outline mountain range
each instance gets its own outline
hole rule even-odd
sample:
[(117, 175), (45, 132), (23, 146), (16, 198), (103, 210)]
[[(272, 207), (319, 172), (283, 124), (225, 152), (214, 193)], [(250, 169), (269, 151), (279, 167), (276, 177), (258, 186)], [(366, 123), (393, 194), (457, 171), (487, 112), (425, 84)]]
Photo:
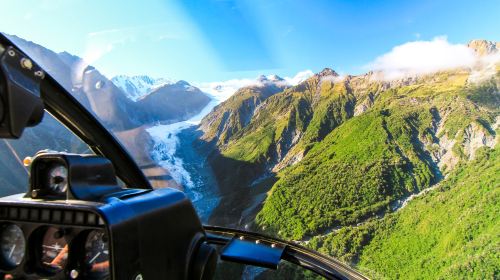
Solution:
[[(500, 43), (474, 39), (467, 45), (479, 57), (475, 65), (388, 80), (381, 71), (342, 76), (329, 67), (293, 85), (276, 75), (263, 76), (237, 91), (203, 118), (196, 134), (200, 136), (192, 143), (180, 143), (181, 148), (192, 144), (205, 159), (217, 182), (220, 201), (210, 217), (209, 224), (244, 228), (291, 240), (337, 258), (352, 265), (374, 279), (460, 278), (499, 279), (500, 217), (500, 165), (498, 147), (500, 128)], [(116, 76), (110, 80), (80, 58), (66, 52), (56, 53), (19, 38), (14, 38), (21, 48), (30, 54), (69, 91), (115, 133), (150, 178), (162, 178), (171, 183), (154, 185), (180, 187), (169, 179), (169, 171), (158, 166), (149, 155), (153, 142), (143, 127), (153, 124), (179, 122), (197, 114), (211, 99), (202, 91), (186, 82), (140, 76)], [(25, 171), (9, 151), (13, 147), (30, 156), (40, 144), (56, 148), (74, 145), (80, 152), (86, 152), (67, 131), (55, 130), (55, 121), (49, 117), (42, 125), (27, 131), (34, 143), (1, 141), (2, 170), (13, 170), (10, 174), (24, 186)], [(263, 272), (255, 277), (259, 279), (308, 279), (317, 277), (283, 263), (277, 273)], [(244, 271), (223, 266), (218, 273), (233, 280)], [(59, 135), (68, 142), (60, 142), (46, 134), (50, 131)], [(4, 182), (10, 192), (16, 187)], [(213, 91), (226, 91), (222, 86)]]
[[(92, 112), (111, 130), (121, 131), (138, 127), (146, 124), (162, 122), (170, 123), (185, 120), (196, 114), (207, 105), (210, 99), (205, 93), (183, 81), (175, 82), (165, 79), (154, 79), (147, 76), (116, 76), (110, 80), (97, 70), (82, 59), (67, 52), (56, 53), (42, 46), (15, 36), (9, 37), (24, 51), (33, 58), (67, 90)], [(168, 108), (168, 112), (165, 112), (164, 103), (157, 104), (153, 101), (159, 97), (175, 105)]]
[[(210, 102), (210, 97), (196, 88), (183, 81), (174, 82), (163, 79), (153, 79), (146, 76), (138, 77), (117, 76), (114, 80), (118, 86), (81, 58), (66, 52), (57, 53), (37, 44), (15, 36), (9, 36), (13, 41), (49, 73), (99, 120), (120, 139), (122, 143), (142, 167), (145, 174), (151, 178), (155, 187), (182, 187), (173, 180), (168, 171), (157, 165), (150, 156), (150, 147), (154, 142), (145, 130), (148, 126), (160, 123), (170, 123), (185, 120), (199, 113)], [(26, 186), (26, 170), (21, 166), (17, 157), (32, 156), (39, 150), (49, 147), (55, 150), (64, 150), (70, 147), (76, 148), (73, 152), (90, 152), (80, 141), (50, 116), (46, 114), (45, 119), (39, 126), (27, 130), (25, 134), (30, 135), (18, 141), (6, 142), (2, 144), (5, 148), (0, 152), (3, 161), (0, 165), (4, 167), (5, 177), (16, 178), (16, 186), (5, 181), (1, 194), (6, 195), (24, 190), (18, 186)], [(13, 153), (9, 147), (13, 147), (18, 154)], [(59, 137), (49, 137), (48, 132)], [(123, 85), (129, 85), (129, 87), (119, 88)]]
[[(277, 88), (271, 86), (242, 88), (203, 119), (199, 127), (202, 134), (195, 145), (208, 154), (208, 161), (219, 183), (222, 200), (210, 219), (212, 224), (249, 228), (286, 239), (290, 239), (348, 262), (373, 278), (498, 278), (500, 272), (497, 266), (500, 228), (498, 190), (500, 179), (497, 153), (500, 124), (500, 66), (498, 42), (475, 40), (467, 44), (477, 54), (477, 63), (470, 67), (461, 67), (427, 74), (411, 75), (394, 80), (385, 80), (382, 72), (371, 72), (356, 76), (340, 76), (333, 70), (327, 68), (296, 86)], [(297, 270), (287, 276), (291, 268), (284, 265), (279, 279), (301, 279), (310, 277)]]

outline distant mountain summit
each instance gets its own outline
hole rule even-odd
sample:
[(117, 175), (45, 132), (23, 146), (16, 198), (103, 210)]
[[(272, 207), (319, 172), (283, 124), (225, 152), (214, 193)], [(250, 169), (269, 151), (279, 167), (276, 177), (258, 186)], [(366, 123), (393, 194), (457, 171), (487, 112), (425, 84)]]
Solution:
[(177, 81), (161, 78), (153, 78), (146, 75), (134, 76), (117, 76), (110, 80), (83, 59), (67, 52), (57, 53), (37, 44), (13, 35), (9, 36), (20, 48), (31, 56), (69, 92), (82, 104), (93, 112), (98, 119), (109, 129), (120, 131), (138, 127), (145, 124), (161, 122), (172, 122), (185, 120), (199, 113), (211, 99), (205, 94), (185, 81)]
[(481, 56), (484, 55), (489, 55), (496, 54), (500, 49), (500, 42), (495, 42), (486, 40), (478, 39), (474, 39), (476, 40), (471, 40), (467, 45), (467, 46), (475, 51), (475, 53)]
[(156, 89), (163, 86), (175, 83), (175, 81), (169, 79), (161, 78), (153, 78), (149, 76), (145, 75), (130, 76), (124, 75), (119, 75), (112, 78), (111, 81), (126, 94), (127, 98), (131, 99), (132, 101), (136, 101), (141, 98), (150, 93)]
[(339, 74), (333, 70), (329, 68), (324, 68), (321, 72), (317, 73), (316, 76), (323, 77), (332, 76), (336, 77), (340, 75)]
[(271, 75), (267, 75), (269, 76), (264, 75), (260, 75), (257, 79), (258, 82), (266, 83), (279, 82), (285, 81), (285, 80), (277, 75), (273, 74)]
[(145, 118), (154, 122), (168, 120), (169, 122), (173, 122), (185, 120), (196, 114), (210, 102), (210, 97), (208, 96), (199, 89), (191, 85), (185, 81), (181, 80), (174, 83), (161, 85), (155, 88), (149, 93), (138, 99), (137, 100), (136, 105), (144, 114)]

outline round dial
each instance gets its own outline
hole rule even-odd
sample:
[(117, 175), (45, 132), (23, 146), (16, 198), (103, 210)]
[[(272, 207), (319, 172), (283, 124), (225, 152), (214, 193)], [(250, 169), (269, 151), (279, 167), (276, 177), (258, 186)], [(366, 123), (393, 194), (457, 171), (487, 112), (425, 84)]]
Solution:
[(109, 256), (108, 241), (107, 236), (103, 230), (93, 230), (88, 234), (85, 244), (85, 257), (84, 262), (87, 267), (87, 271), (89, 275), (99, 277), (100, 279), (109, 275)]
[(1, 243), (0, 247), (1, 251), (0, 252), (4, 261), (7, 265), (15, 267), (19, 265), (22, 261), (24, 257), (25, 253), (26, 241), (23, 232), (19, 226), (11, 224), (4, 227), (1, 233), (0, 239)]
[(66, 192), (68, 185), (68, 172), (67, 168), (63, 165), (61, 164), (57, 164), (52, 167), (49, 172), (49, 189), (56, 193), (62, 193)]
[(41, 258), (40, 262), (42, 266), (46, 268), (52, 272), (57, 272), (62, 271), (65, 267), (67, 263), (68, 257), (68, 244), (65, 238), (63, 230), (53, 227), (48, 228), (43, 237), (42, 243)]

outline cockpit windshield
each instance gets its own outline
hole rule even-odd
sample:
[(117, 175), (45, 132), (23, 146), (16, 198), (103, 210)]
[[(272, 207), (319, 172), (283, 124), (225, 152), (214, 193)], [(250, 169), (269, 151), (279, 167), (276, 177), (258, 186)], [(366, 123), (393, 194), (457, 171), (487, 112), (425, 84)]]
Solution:
[[(500, 59), (498, 1), (390, 1), (382, 3), (359, 1), (345, 3), (337, 1), (237, 1), (232, 0), (119, 2), (117, 1), (32, 1), (7, 4), (9, 12), (0, 16), (0, 30), (36, 61), (103, 124), (126, 149), (154, 188), (174, 187), (189, 195), (203, 223), (263, 233), (285, 239), (341, 260), (373, 278), (499, 278), (498, 255), (500, 225), (498, 135), (500, 131)], [(90, 154), (90, 149), (47, 113), (41, 125), (26, 131), (22, 140), (0, 140), (0, 195), (25, 191), (28, 173), (21, 161), (43, 149)], [(317, 276), (288, 265), (280, 266), (278, 273), (256, 267), (223, 264), (217, 273), (219, 279), (307, 279)]]
[(35, 156), (37, 152), (44, 150), (72, 153), (91, 154), (93, 153), (87, 145), (70, 131), (56, 120), (51, 115), (46, 114), (41, 124), (35, 127), (26, 129), (24, 132), (23, 137), (17, 140), (0, 139), (0, 183), (1, 181), (0, 195), (4, 196), (26, 191), (28, 186), (28, 168), (24, 162), (25, 159)]

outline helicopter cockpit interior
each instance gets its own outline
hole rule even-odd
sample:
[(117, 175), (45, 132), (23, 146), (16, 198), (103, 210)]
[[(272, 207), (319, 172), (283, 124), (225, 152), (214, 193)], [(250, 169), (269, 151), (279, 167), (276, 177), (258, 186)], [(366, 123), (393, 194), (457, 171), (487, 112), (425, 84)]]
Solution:
[(262, 235), (218, 227), (203, 226), (189, 199), (182, 192), (169, 188), (153, 189), (127, 153), (90, 113), (86, 110), (34, 61), (20, 50), (3, 34), (0, 38), (0, 137), (5, 138), (21, 138), (25, 128), (35, 126), (40, 123), (46, 111), (70, 129), (90, 146), (96, 154), (79, 154), (42, 150), (32, 157), (23, 160), (30, 172), (28, 192), (0, 198), (0, 271), (5, 279), (212, 279), (219, 260), (240, 263), (273, 269), (283, 260), (302, 266), (330, 279), (364, 279), (362, 275), (335, 260), (294, 244)]

